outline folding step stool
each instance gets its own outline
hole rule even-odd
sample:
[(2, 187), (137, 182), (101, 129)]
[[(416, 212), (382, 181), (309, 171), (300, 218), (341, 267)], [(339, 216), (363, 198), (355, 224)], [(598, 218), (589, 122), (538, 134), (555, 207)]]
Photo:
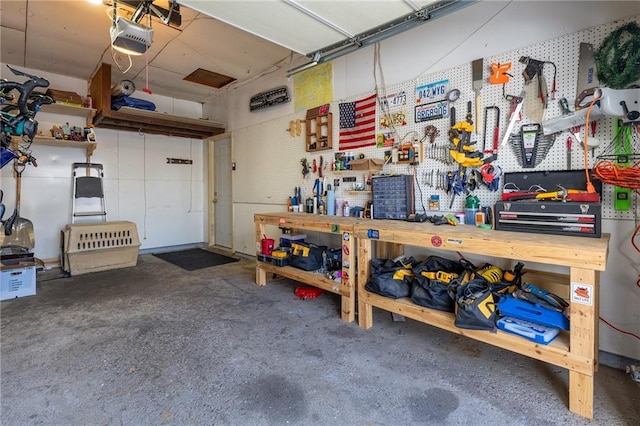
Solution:
[[(94, 163), (73, 163), (73, 176), (74, 180), (73, 185), (72, 223), (75, 223), (77, 217), (101, 217), (102, 221), (106, 222), (106, 209), (104, 196), (103, 179), (103, 165)], [(83, 208), (78, 209), (79, 205)]]

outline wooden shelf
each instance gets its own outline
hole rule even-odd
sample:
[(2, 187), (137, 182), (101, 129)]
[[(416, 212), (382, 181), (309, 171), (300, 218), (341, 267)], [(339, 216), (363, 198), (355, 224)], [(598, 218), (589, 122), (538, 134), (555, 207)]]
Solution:
[[(373, 326), (373, 307), (403, 315), (411, 319), (564, 368), (569, 369), (569, 410), (588, 418), (593, 418), (593, 396), (594, 374), (597, 370), (599, 271), (605, 271), (610, 236), (603, 233), (601, 238), (546, 235), (500, 231), (489, 231), (469, 226), (456, 227), (438, 226), (432, 224), (385, 220), (359, 221), (354, 226), (354, 235), (358, 241), (358, 273), (357, 288), (359, 325), (365, 329)], [(392, 244), (396, 247), (395, 251), (402, 253), (405, 245), (425, 248), (430, 250), (455, 252), (568, 267), (569, 276), (544, 272), (532, 274), (545, 284), (550, 279), (554, 289), (562, 285), (570, 301), (571, 323), (569, 333), (562, 333), (548, 345), (539, 344), (509, 333), (462, 329), (455, 326), (454, 314), (420, 306), (407, 299), (392, 299), (369, 292), (365, 287), (370, 275), (370, 263), (373, 253), (373, 234), (376, 244)], [(589, 297), (584, 299), (574, 297), (567, 291), (577, 285), (584, 287)]]
[(281, 267), (256, 260), (256, 284), (263, 286), (267, 284), (267, 273), (275, 274), (314, 286), (341, 296), (341, 319), (352, 323), (355, 319), (356, 262), (356, 247), (355, 240), (352, 236), (354, 226), (358, 219), (352, 217), (330, 216), (301, 213), (283, 212), (281, 213), (269, 213), (255, 214), (254, 219), (256, 234), (256, 242), (258, 246), (261, 240), (266, 233), (266, 226), (292, 229), (298, 231), (312, 231), (337, 235), (341, 236), (343, 246), (342, 259), (342, 278), (340, 282), (333, 281), (318, 273), (304, 271), (290, 266)]
[(152, 111), (148, 111), (134, 108), (124, 107), (117, 111), (111, 109), (111, 65), (103, 63), (90, 82), (90, 92), (96, 108), (96, 112), (92, 123), (98, 128), (105, 128), (154, 134), (160, 134), (177, 137), (205, 139), (226, 132), (223, 123), (195, 118), (178, 116)]
[(60, 147), (81, 148), (87, 150), (87, 156), (91, 156), (97, 147), (97, 143), (95, 142), (78, 141), (55, 139), (57, 138), (42, 136), (36, 136), (33, 141), (34, 144), (40, 145)]
[(46, 113), (51, 113), (55, 114), (75, 116), (87, 118), (89, 124), (97, 111), (92, 108), (79, 107), (67, 105), (59, 103), (55, 103), (53, 104), (43, 105), (41, 111), (41, 112)]
[(307, 111), (305, 123), (306, 131), (306, 152), (314, 152), (332, 149), (332, 113), (328, 112), (329, 105), (327, 104)]

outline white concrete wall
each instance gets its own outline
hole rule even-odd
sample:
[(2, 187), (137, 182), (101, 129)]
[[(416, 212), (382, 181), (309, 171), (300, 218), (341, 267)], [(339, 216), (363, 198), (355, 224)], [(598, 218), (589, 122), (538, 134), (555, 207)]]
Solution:
[[(107, 217), (109, 221), (126, 220), (136, 222), (142, 249), (201, 243), (206, 240), (207, 196), (207, 143), (199, 139), (179, 138), (97, 128), (96, 132), (97, 146), (91, 162), (103, 164)], [(60, 230), (71, 222), (73, 181), (72, 176), (72, 162), (86, 162), (85, 150), (74, 147), (55, 147), (39, 145), (35, 142), (32, 146), (33, 155), (37, 158), (38, 168), (28, 166), (22, 174), (21, 216), (33, 221), (36, 241), (35, 254), (40, 259), (54, 259), (60, 256)], [(202, 104), (136, 92), (133, 96), (152, 100), (156, 105), (158, 111), (176, 115), (201, 117)], [(16, 67), (27, 72), (47, 78), (51, 88), (75, 92), (84, 96), (87, 92), (87, 82), (38, 70)], [(86, 126), (85, 118), (40, 112), (36, 117), (41, 132), (50, 137), (50, 127), (67, 122), (71, 125)], [(4, 191), (5, 217), (10, 214), (15, 206), (15, 181), (11, 165), (7, 165), (0, 171), (1, 187)], [(167, 158), (192, 159), (193, 165), (167, 164)], [(2, 77), (11, 78), (3, 63)]]
[[(476, 58), (494, 55), (599, 25), (640, 14), (640, 2), (590, 1), (483, 1), (466, 8), (456, 14), (439, 19), (382, 42), (381, 47), (385, 81), (387, 85), (413, 79), (425, 74), (443, 70), (470, 62)], [(632, 249), (629, 240), (634, 228), (633, 221), (604, 220), (603, 231), (612, 233), (607, 271), (601, 275), (601, 316), (620, 328), (636, 334), (640, 334), (640, 324), (637, 306), (640, 302), (640, 290), (636, 283), (640, 269), (640, 255)], [(226, 93), (227, 118), (228, 129), (234, 133), (261, 124), (267, 129), (270, 123), (304, 117), (294, 114), (293, 102), (255, 113), (248, 112), (249, 98), (262, 91), (285, 84), (292, 90), (292, 81), (286, 77), (286, 68)], [(333, 62), (333, 99), (337, 100), (373, 91), (375, 83), (373, 77), (373, 47), (368, 47)], [(255, 212), (284, 210), (286, 200), (285, 196), (280, 205), (267, 206), (261, 201), (254, 204), (243, 199), (241, 205), (235, 204), (234, 243), (236, 250), (254, 255), (255, 238), (251, 220)], [(640, 341), (611, 329), (600, 322), (600, 350), (634, 358), (640, 358)], [(282, 150), (279, 162), (270, 157), (266, 167), (276, 173), (300, 159), (287, 156), (288, 150)], [(261, 142), (275, 142), (289, 137), (279, 131), (261, 135)], [(251, 154), (233, 150), (233, 157)], [(234, 173), (234, 180), (243, 180), (243, 173)], [(309, 61), (299, 59), (288, 69)], [(219, 111), (220, 101), (209, 108)], [(292, 187), (300, 182), (282, 182)]]

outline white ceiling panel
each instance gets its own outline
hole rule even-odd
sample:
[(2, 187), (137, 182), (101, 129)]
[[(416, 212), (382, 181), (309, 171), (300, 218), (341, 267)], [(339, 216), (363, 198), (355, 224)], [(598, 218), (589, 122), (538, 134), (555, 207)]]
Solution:
[[(405, 1), (401, 0), (240, 0), (233, 1), (225, 0), (182, 0), (181, 3), (208, 15), (271, 41), (301, 54), (309, 55), (316, 51), (344, 40), (375, 27), (406, 15), (414, 11)], [(437, 1), (418, 1), (421, 7)], [(319, 16), (320, 21), (308, 14)]]
[[(233, 26), (220, 22), (215, 26), (210, 25), (205, 19), (195, 21), (189, 28), (189, 31), (182, 34), (173, 41), (168, 47), (177, 50), (190, 51), (200, 59), (200, 67), (224, 74), (238, 79), (272, 65), (274, 57), (285, 58), (290, 54), (289, 50), (260, 38), (254, 36)], [(248, 67), (247, 62), (252, 62), (252, 66)]]
[(24, 32), (22, 31), (4, 27), (0, 28), (0, 35), (1, 43), (3, 47), (1, 51), (0, 62), (7, 64), (12, 64), (20, 66), (24, 66)]
[(315, 50), (316, 46), (325, 46), (343, 40), (343, 35), (292, 7), (280, 0), (224, 1), (185, 0), (180, 3), (217, 19), (294, 51), (302, 54), (306, 54)]
[[(298, 2), (318, 15), (323, 17), (344, 29), (349, 31), (352, 35), (356, 35), (389, 21), (412, 12), (414, 10), (401, 0), (352, 0), (302, 1)], [(318, 45), (312, 50), (317, 50), (325, 46), (326, 45)], [(337, 41), (344, 39), (346, 37), (342, 36)]]
[[(155, 94), (202, 102), (221, 90), (182, 80), (199, 67), (238, 79), (223, 91), (282, 66), (290, 67), (290, 51), (305, 55), (348, 39), (339, 29), (355, 35), (410, 13), (412, 9), (402, 0), (179, 0), (182, 23), (178, 29), (163, 24), (157, 17), (153, 17), (154, 41), (145, 55), (131, 57), (131, 68), (126, 74), (119, 70), (129, 68), (129, 57), (113, 53), (110, 46), (111, 0), (99, 5), (90, 4), (85, 0), (0, 0), (0, 60), (5, 63), (88, 81), (102, 62), (112, 64), (112, 82), (128, 79), (134, 81), (139, 88), (145, 88), (148, 74), (150, 88)], [(332, 22), (335, 27), (328, 26), (298, 9), (305, 9)], [(129, 18), (133, 10), (118, 1), (118, 15)], [(434, 2), (427, 0), (413, 0), (422, 7)], [(156, 6), (167, 7), (167, 0), (156, 0)], [(293, 62), (301, 58), (295, 53)], [(148, 14), (141, 22), (147, 24)]]
[[(176, 73), (162, 69), (163, 68), (150, 67), (149, 74), (150, 75), (148, 87), (154, 94), (159, 94), (179, 99), (187, 99), (198, 102), (204, 102), (219, 91), (217, 89), (183, 80), (184, 75), (181, 73)], [(139, 78), (134, 80), (137, 88), (140, 89), (146, 87), (145, 75), (143, 72)]]
[(27, 4), (26, 0), (18, 0), (6, 1), (0, 1), (0, 18), (3, 27), (24, 31), (27, 21), (26, 17), (27, 11)]
[[(26, 38), (26, 59), (25, 66), (36, 69), (53, 70), (59, 74), (84, 78), (94, 70), (96, 63), (101, 56), (103, 50), (95, 49), (95, 45), (107, 46), (109, 42), (108, 28), (111, 22), (104, 10), (96, 15), (94, 6), (85, 1), (68, 3), (66, 9), (64, 2), (48, 1), (28, 1), (26, 9), (29, 14)], [(76, 56), (63, 54), (66, 51), (75, 52)], [(52, 28), (56, 35), (52, 37)], [(98, 32), (94, 29), (105, 29)], [(59, 9), (62, 5), (64, 12)], [(83, 25), (78, 25), (79, 20)]]

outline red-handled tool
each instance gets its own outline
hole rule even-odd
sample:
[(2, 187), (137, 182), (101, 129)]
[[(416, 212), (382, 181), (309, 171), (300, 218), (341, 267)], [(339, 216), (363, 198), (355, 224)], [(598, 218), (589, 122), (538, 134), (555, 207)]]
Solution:
[[(484, 113), (484, 117), (483, 124), (484, 122), (483, 137), (483, 152), (492, 154), (497, 155), (499, 143), (499, 137), (500, 115), (500, 109), (496, 106), (485, 107)], [(487, 149), (486, 146), (487, 128), (488, 118), (488, 114), (490, 110), (494, 110), (494, 123), (492, 133), (492, 149)]]

